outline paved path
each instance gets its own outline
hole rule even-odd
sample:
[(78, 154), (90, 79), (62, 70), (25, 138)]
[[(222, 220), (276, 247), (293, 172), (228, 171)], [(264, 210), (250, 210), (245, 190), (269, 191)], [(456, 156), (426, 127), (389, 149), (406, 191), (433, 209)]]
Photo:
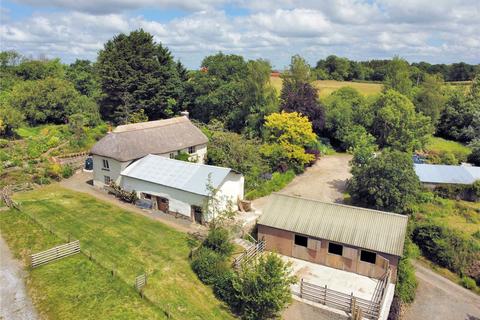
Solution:
[[(348, 154), (333, 154), (335, 155), (324, 156), (311, 167), (307, 168), (303, 174), (297, 176), (283, 189), (279, 193), (313, 199), (328, 202), (342, 202), (345, 189), (346, 180), (351, 177), (349, 162), (353, 157)], [(255, 209), (261, 210), (268, 200), (268, 196), (254, 200), (252, 204)]]
[(34, 320), (38, 318), (32, 302), (27, 293), (24, 282), (25, 273), (20, 262), (14, 259), (6, 243), (0, 233), (0, 319), (11, 320)]
[(204, 233), (206, 229), (205, 227), (195, 223), (193, 223), (185, 219), (178, 218), (158, 211), (153, 212), (150, 210), (144, 210), (131, 204), (119, 200), (115, 197), (100, 189), (91, 185), (89, 182), (92, 178), (92, 173), (80, 171), (68, 179), (62, 180), (59, 184), (66, 188), (74, 191), (86, 193), (101, 200), (122, 208), (142, 215), (151, 219), (159, 221), (181, 232), (199, 232)]
[(404, 320), (422, 320), (426, 319), (447, 320), (480, 320), (480, 297), (474, 293), (448, 280), (425, 267), (415, 262), (416, 274), (419, 283), (414, 303), (409, 308), (405, 314)]

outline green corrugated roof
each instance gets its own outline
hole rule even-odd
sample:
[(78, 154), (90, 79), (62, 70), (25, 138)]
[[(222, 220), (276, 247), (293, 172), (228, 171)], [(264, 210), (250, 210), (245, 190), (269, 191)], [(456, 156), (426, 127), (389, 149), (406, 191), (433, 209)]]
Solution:
[(407, 226), (408, 216), (333, 203), (328, 203), (280, 194), (272, 194), (259, 220), (259, 224), (336, 242), (381, 252), (398, 256), (402, 255)]

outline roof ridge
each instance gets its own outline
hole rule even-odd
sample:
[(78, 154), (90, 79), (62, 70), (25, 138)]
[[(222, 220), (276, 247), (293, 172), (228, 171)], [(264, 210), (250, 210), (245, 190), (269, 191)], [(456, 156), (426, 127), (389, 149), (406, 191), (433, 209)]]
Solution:
[(231, 171), (235, 171), (231, 168), (227, 167), (223, 167), (211, 165), (209, 165), (202, 163), (192, 162), (175, 159), (173, 159), (155, 154), (147, 154), (146, 156), (140, 159), (141, 160), (145, 158), (150, 156), (155, 157), (162, 159), (162, 161), (171, 161), (180, 162), (186, 165), (188, 165), (200, 167), (221, 168), (230, 170)]
[[(145, 130), (156, 129), (160, 127), (166, 127), (180, 123), (186, 122), (190, 122), (191, 124), (191, 121), (183, 121), (184, 119), (189, 120), (188, 118), (184, 116), (179, 116), (181, 117), (175, 117), (166, 119), (162, 119), (137, 123), (128, 124), (119, 126), (115, 128), (112, 132), (108, 132), (118, 134), (131, 132), (136, 131)], [(164, 122), (164, 124), (160, 125), (143, 128), (140, 127), (135, 129), (135, 128), (127, 130), (116, 132), (115, 131), (117, 128), (132, 125), (132, 126), (141, 124), (142, 123), (147, 123), (158, 122), (167, 121), (170, 120), (176, 120), (176, 121)], [(177, 121), (181, 119), (182, 121)], [(193, 123), (192, 124), (194, 127)]]
[(358, 210), (359, 209), (365, 211), (373, 212), (378, 213), (396, 216), (403, 218), (408, 220), (408, 216), (392, 212), (384, 211), (373, 209), (343, 204), (323, 201), (310, 198), (291, 195), (283, 194), (274, 191), (273, 195), (283, 196), (284, 197), (296, 198), (297, 199), (310, 201), (318, 203), (326, 204), (332, 206), (339, 206)]

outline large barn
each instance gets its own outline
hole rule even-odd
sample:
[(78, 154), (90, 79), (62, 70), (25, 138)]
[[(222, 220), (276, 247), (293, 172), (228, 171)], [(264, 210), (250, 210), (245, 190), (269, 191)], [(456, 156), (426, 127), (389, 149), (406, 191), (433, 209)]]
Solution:
[(402, 255), (408, 220), (408, 216), (332, 203), (328, 203), (280, 194), (273, 194), (258, 222), (258, 238), (265, 240), (267, 250), (274, 251), (284, 255), (293, 257), (378, 279), (383, 276), (390, 266), (392, 272), (392, 281), (396, 281), (396, 272), (399, 260)]
[(91, 151), (93, 159), (93, 179), (94, 185), (101, 187), (110, 184), (110, 182), (120, 183), (120, 173), (134, 161), (144, 157), (149, 154), (153, 154), (169, 158), (174, 158), (181, 152), (189, 154), (190, 159), (199, 163), (203, 163), (207, 152), (207, 146), (208, 138), (185, 116), (168, 119), (118, 126), (114, 131), (109, 133), (95, 144)]

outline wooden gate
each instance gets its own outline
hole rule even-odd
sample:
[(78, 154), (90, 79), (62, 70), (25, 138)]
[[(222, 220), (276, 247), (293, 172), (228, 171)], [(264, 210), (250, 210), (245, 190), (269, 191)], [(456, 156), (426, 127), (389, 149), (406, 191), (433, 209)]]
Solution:
[(65, 257), (80, 253), (80, 244), (79, 240), (77, 240), (72, 242), (62, 245), (54, 247), (50, 249), (31, 255), (31, 267), (34, 268)]

